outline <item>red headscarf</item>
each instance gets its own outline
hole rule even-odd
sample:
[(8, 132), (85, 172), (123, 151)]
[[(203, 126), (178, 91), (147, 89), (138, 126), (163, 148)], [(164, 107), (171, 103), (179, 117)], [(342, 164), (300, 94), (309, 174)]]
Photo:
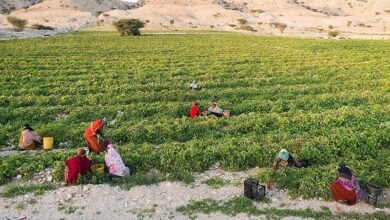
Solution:
[(99, 119), (99, 120), (92, 122), (85, 130), (84, 135), (87, 136), (95, 136), (97, 132), (101, 132), (103, 129), (104, 123), (104, 119)]

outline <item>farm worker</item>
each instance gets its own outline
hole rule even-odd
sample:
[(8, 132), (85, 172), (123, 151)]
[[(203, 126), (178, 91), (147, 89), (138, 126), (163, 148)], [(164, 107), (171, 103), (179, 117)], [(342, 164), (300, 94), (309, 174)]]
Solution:
[(104, 141), (104, 138), (102, 132), (103, 128), (106, 123), (106, 120), (107, 119), (103, 118), (93, 122), (85, 129), (84, 136), (85, 139), (89, 149), (93, 152), (97, 153), (102, 152), (106, 150), (107, 142), (108, 141)]
[(121, 176), (130, 175), (130, 171), (128, 167), (126, 167), (121, 158), (121, 157), (117, 151), (116, 151), (112, 142), (109, 143), (107, 153), (105, 156), (105, 162), (107, 166), (109, 169), (110, 174), (116, 176)]
[(358, 200), (363, 198), (364, 194), (362, 190), (360, 188), (358, 181), (354, 175), (353, 175), (351, 170), (344, 164), (340, 164), (338, 169), (339, 175), (336, 179), (331, 185), (331, 190), (333, 198), (335, 201), (348, 204), (349, 205), (354, 205)]
[(197, 90), (198, 88), (198, 86), (195, 80), (193, 81), (192, 82), (190, 86), (190, 89), (193, 90)]
[(223, 116), (223, 112), (224, 112), (222, 109), (218, 107), (216, 102), (214, 101), (213, 100), (210, 106), (207, 111), (208, 115), (215, 115), (217, 117), (221, 117)]
[(91, 171), (91, 169), (92, 161), (86, 157), (86, 150), (82, 148), (79, 148), (77, 152), (77, 156), (68, 159), (65, 163), (66, 167), (65, 168), (65, 175), (64, 173), (66, 183), (71, 184), (76, 183), (77, 180), (79, 176), (85, 175), (87, 173)]
[(195, 100), (192, 104), (190, 111), (190, 118), (192, 119), (198, 116), (199, 116), (199, 107), (197, 102)]
[(42, 139), (38, 134), (29, 124), (25, 124), (21, 133), (21, 136), (19, 142), (19, 148), (27, 150), (36, 149), (36, 147), (42, 144)]
[(306, 162), (303, 164), (291, 155), (286, 149), (282, 149), (278, 154), (275, 159), (272, 167), (276, 170), (277, 170), (283, 167), (303, 167), (303, 165), (306, 166)]

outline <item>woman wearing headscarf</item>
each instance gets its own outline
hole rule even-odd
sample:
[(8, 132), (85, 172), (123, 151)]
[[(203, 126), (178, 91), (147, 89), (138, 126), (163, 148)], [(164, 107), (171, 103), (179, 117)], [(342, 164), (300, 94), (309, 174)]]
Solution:
[(354, 175), (353, 175), (351, 170), (344, 164), (340, 164), (338, 169), (339, 175), (336, 179), (331, 185), (331, 190), (333, 198), (335, 201), (343, 203), (350, 205), (354, 205), (358, 200), (363, 198), (364, 194), (362, 190), (360, 188), (358, 181)]
[(275, 159), (273, 164), (273, 168), (276, 170), (277, 170), (283, 167), (302, 167), (302, 163), (292, 156), (286, 149), (282, 149), (278, 154)]
[(106, 123), (106, 119), (103, 118), (93, 122), (85, 129), (84, 136), (85, 139), (89, 149), (93, 152), (97, 153), (105, 151), (107, 145), (105, 144), (104, 137), (102, 133), (103, 128)]
[(215, 115), (217, 117), (223, 117), (223, 115), (224, 111), (220, 108), (218, 107), (216, 102), (214, 101), (213, 100), (210, 106), (207, 111), (208, 115)]
[(190, 118), (192, 119), (198, 116), (199, 116), (199, 106), (197, 102), (195, 100), (192, 104), (190, 111)]
[(19, 147), (22, 149), (27, 150), (36, 149), (37, 147), (38, 146), (42, 144), (42, 139), (36, 131), (28, 124), (27, 124), (25, 125), (24, 125), (19, 142)]
[(86, 150), (82, 148), (80, 148), (77, 152), (77, 156), (68, 159), (65, 163), (66, 167), (65, 168), (65, 175), (64, 173), (66, 183), (71, 184), (76, 183), (79, 176), (82, 176), (86, 174), (91, 171), (91, 169), (92, 161), (88, 158), (86, 156)]
[(193, 90), (197, 90), (198, 88), (197, 82), (195, 80), (193, 81), (192, 82), (190, 86), (190, 89)]
[(114, 147), (113, 143), (111, 141), (108, 145), (108, 148), (107, 153), (105, 156), (105, 161), (111, 175), (118, 176), (123, 176), (130, 175), (130, 171), (128, 167), (126, 167), (121, 158), (121, 157)]

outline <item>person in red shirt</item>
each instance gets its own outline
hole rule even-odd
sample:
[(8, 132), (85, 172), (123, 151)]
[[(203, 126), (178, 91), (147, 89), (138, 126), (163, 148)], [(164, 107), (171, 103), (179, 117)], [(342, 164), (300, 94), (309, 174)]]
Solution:
[(91, 171), (91, 169), (92, 161), (86, 157), (86, 151), (82, 148), (80, 148), (77, 152), (77, 156), (68, 159), (65, 163), (66, 167), (65, 168), (65, 175), (64, 173), (65, 178), (65, 182), (69, 184), (73, 184), (77, 182), (78, 177), (86, 174)]
[(353, 175), (351, 170), (344, 164), (339, 165), (339, 175), (336, 179), (331, 185), (331, 190), (333, 198), (335, 201), (343, 203), (350, 205), (354, 205), (356, 203), (365, 196), (363, 192), (360, 188), (357, 178)]
[(86, 128), (84, 133), (84, 137), (88, 146), (89, 150), (93, 152), (98, 153), (105, 151), (107, 149), (107, 145), (102, 133), (103, 128), (107, 121), (103, 118), (93, 122)]
[(190, 118), (192, 119), (198, 116), (199, 116), (199, 107), (197, 102), (195, 100), (192, 104), (190, 111)]

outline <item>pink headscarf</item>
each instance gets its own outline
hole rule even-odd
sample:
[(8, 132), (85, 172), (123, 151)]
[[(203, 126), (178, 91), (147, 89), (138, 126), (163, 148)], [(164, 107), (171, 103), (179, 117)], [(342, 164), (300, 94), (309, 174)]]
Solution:
[(114, 144), (109, 144), (108, 147), (107, 153), (105, 156), (105, 160), (106, 164), (109, 169), (109, 172), (113, 175), (117, 176), (121, 176), (130, 175), (130, 171), (128, 167), (126, 167), (122, 160), (120, 155), (119, 154), (115, 149), (113, 145)]

